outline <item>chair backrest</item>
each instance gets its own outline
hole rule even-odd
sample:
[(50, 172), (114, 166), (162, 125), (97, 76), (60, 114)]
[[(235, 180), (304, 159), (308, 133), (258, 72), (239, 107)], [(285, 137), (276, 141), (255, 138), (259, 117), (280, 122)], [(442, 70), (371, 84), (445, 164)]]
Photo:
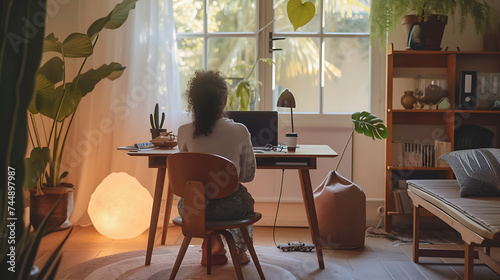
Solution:
[(226, 158), (217, 155), (202, 153), (186, 152), (182, 152), (171, 155), (167, 158), (167, 168), (168, 172), (169, 186), (176, 195), (184, 198), (184, 203), (182, 216), (183, 218), (182, 230), (184, 235), (195, 237), (204, 237), (205, 233), (205, 198), (212, 199), (217, 199), (227, 197), (235, 191), (239, 183), (238, 178), (237, 170), (234, 164)]

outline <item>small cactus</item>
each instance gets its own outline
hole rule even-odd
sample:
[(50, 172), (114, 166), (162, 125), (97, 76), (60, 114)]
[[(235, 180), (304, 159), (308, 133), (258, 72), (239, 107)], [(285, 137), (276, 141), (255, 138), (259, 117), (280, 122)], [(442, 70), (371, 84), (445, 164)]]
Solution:
[(162, 115), (161, 120), (160, 122), (159, 113), (159, 107), (158, 103), (156, 103), (154, 111), (154, 115), (152, 114), (150, 114), (150, 120), (151, 128), (154, 129), (161, 129), (163, 126), (165, 118), (165, 114), (163, 111)]

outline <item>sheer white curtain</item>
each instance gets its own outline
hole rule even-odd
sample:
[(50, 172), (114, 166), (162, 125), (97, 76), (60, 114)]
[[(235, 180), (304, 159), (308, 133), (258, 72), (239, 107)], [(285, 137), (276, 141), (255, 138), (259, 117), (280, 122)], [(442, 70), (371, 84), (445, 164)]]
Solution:
[[(172, 0), (140, 0), (123, 26), (116, 30), (102, 30), (93, 55), (86, 64), (86, 68), (96, 68), (105, 63), (118, 62), (128, 67), (121, 77), (114, 81), (104, 80), (87, 96), (81, 102), (75, 117), (63, 162), (70, 171), (67, 181), (75, 184), (75, 202), (73, 214), (70, 219), (72, 223), (83, 226), (92, 224), (86, 210), (92, 193), (102, 180), (112, 172), (126, 172), (135, 177), (153, 194), (156, 174), (155, 170), (147, 169), (147, 158), (127, 156), (125, 151), (117, 151), (116, 147), (129, 145), (140, 142), (146, 142), (151, 139), (149, 117), (157, 102), (166, 116), (164, 127), (176, 133), (182, 117), (180, 95), (179, 76), (176, 55), (176, 45), (173, 15)], [(91, 23), (110, 12), (120, 0), (85, 0), (78, 3), (78, 32), (84, 33)]]

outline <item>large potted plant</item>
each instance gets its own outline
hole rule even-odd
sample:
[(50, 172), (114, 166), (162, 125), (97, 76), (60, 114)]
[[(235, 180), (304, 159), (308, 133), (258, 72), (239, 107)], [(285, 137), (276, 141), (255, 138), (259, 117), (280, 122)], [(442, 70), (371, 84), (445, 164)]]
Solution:
[[(106, 16), (95, 21), (88, 29), (86, 34), (80, 33), (72, 33), (62, 42), (51, 33), (44, 38), (43, 52), (55, 53), (53, 57), (40, 67), (37, 72), (34, 95), (28, 108), (28, 132), (30, 141), (33, 148), (29, 157), (25, 159), (26, 172), (23, 188), (30, 191), (30, 219), (35, 230), (62, 194), (62, 200), (48, 223), (46, 232), (64, 229), (71, 225), (68, 219), (72, 208), (72, 197), (73, 185), (62, 181), (69, 173), (65, 170), (61, 170), (61, 163), (67, 137), (80, 101), (104, 78), (112, 80), (119, 78), (126, 67), (119, 63), (113, 62), (85, 72), (82, 71), (88, 58), (92, 55), (102, 29), (115, 29), (120, 27), (126, 20), (131, 9), (135, 8), (135, 3), (139, 0), (125, 0), (115, 6), (113, 10)], [(83, 58), (77, 75), (71, 79), (66, 74), (66, 63), (69, 58)]]
[[(0, 176), (0, 180), (4, 183), (0, 189), (0, 230), (2, 234), (0, 238), (0, 268), (2, 280), (41, 279), (54, 279), (61, 259), (60, 251), (71, 230), (66, 234), (66, 238), (44, 259), (44, 264), (35, 266), (36, 257), (46, 224), (42, 222), (38, 230), (31, 232), (24, 222), (24, 206), (23, 192), (21, 187), (24, 177), (24, 159), (27, 147), (27, 117), (26, 110), (34, 91), (36, 71), (41, 62), (46, 5), (45, 1), (17, 0), (7, 0), (0, 3), (0, 26), (2, 26), (0, 33), (0, 86), (1, 96), (0, 109), (3, 121), (0, 125), (2, 134), (0, 138), (2, 159), (5, 170)], [(32, 19), (35, 14), (39, 21), (38, 32), (32, 33), (26, 32), (26, 19)], [(11, 38), (16, 38), (16, 44), (12, 43)]]
[(371, 42), (378, 41), (382, 49), (385, 45), (387, 40), (387, 32), (393, 32), (399, 25), (404, 24), (406, 28), (406, 42), (410, 28), (416, 22), (421, 23), (425, 31), (425, 50), (440, 50), (440, 45), (445, 26), (449, 15), (454, 15), (458, 7), (459, 22), (460, 32), (464, 32), (468, 18), (473, 19), (476, 30), (481, 34), (485, 31), (487, 22), (490, 18), (490, 12), (492, 9), (488, 3), (490, 0), (373, 0), (370, 15), (370, 34)]

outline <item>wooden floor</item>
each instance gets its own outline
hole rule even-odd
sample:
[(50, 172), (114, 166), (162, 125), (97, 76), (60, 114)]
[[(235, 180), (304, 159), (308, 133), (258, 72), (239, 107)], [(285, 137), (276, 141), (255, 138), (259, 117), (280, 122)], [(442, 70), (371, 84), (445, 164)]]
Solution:
[[(366, 237), (365, 248), (354, 250), (334, 250), (334, 257), (328, 257), (328, 261), (343, 263), (348, 263), (359, 279), (392, 279), (396, 280), (411, 279), (463, 279), (464, 269), (462, 259), (455, 259), (421, 258), (422, 264), (414, 264), (411, 260), (412, 249), (410, 245), (393, 246), (391, 241), (385, 238)], [(137, 238), (126, 240), (116, 240), (110, 239), (100, 234), (92, 227), (74, 227), (73, 232), (63, 248), (63, 258), (61, 264), (60, 271), (82, 262), (96, 258), (118, 253), (136, 250), (145, 250), (147, 242), (147, 231)], [(293, 241), (311, 242), (310, 234), (308, 228), (276, 228), (275, 234), (277, 244)], [(50, 253), (63, 238), (67, 231), (52, 233), (43, 238), (37, 257), (36, 265), (42, 265), (46, 261)], [(259, 246), (274, 246), (272, 227), (255, 227), (254, 232), (254, 245)], [(492, 279), (500, 279), (500, 276), (478, 262), (474, 269), (475, 279), (487, 280)], [(166, 245), (180, 245), (183, 237), (179, 226), (169, 226)], [(432, 248), (458, 248), (458, 245), (421, 245)], [(159, 246), (160, 230), (157, 231), (156, 246)], [(192, 244), (201, 244), (201, 239), (193, 239)]]

